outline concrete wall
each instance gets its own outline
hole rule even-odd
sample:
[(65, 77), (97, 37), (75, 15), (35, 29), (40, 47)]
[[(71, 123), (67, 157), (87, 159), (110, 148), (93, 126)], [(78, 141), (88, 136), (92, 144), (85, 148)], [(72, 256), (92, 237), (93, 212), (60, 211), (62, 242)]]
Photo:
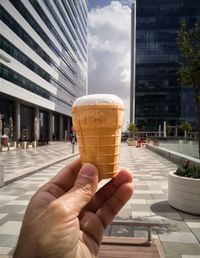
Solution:
[(193, 158), (189, 156), (184, 155), (176, 152), (159, 147), (149, 144), (147, 144), (146, 147), (152, 151), (156, 153), (169, 160), (178, 165), (181, 165), (185, 163), (189, 160), (192, 164), (200, 165), (200, 160), (198, 159)]

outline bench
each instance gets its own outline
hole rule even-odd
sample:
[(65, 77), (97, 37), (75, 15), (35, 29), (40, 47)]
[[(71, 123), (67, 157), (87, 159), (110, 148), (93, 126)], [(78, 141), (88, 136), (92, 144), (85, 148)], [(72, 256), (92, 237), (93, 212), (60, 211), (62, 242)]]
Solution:
[(115, 221), (111, 224), (113, 225), (117, 225), (132, 226), (143, 227), (147, 228), (147, 238), (124, 237), (104, 236), (101, 245), (99, 254), (99, 258), (142, 258), (140, 257), (145, 258), (151, 257), (156, 258), (164, 258), (164, 253), (161, 245), (159, 239), (152, 239), (151, 231), (152, 227), (158, 226), (161, 224), (157, 223), (145, 222), (122, 221)]

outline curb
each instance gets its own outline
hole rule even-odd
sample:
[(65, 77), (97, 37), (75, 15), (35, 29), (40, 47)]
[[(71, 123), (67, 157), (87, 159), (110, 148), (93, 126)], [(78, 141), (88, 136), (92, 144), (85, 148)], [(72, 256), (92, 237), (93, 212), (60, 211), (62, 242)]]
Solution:
[(70, 155), (66, 157), (55, 160), (52, 162), (38, 167), (28, 172), (24, 172), (24, 173), (19, 175), (15, 177), (4, 181), (4, 185), (2, 186), (5, 186), (21, 179), (27, 177), (36, 173), (40, 170), (44, 169), (58, 163), (76, 156), (80, 153), (78, 152), (75, 153)]

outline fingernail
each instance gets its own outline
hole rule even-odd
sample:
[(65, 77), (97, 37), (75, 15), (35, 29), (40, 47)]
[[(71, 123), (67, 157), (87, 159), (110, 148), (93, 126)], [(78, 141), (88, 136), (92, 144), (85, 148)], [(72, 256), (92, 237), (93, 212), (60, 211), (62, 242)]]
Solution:
[(82, 168), (81, 173), (82, 176), (87, 177), (91, 177), (89, 178), (96, 176), (97, 173), (97, 169), (93, 166), (89, 164), (85, 164)]

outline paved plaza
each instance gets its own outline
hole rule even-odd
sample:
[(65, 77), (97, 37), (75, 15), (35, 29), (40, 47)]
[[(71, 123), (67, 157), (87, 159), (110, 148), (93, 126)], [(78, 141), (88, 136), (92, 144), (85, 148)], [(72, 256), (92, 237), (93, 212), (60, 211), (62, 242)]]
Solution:
[[(7, 152), (0, 152), (0, 160), (4, 165), (4, 179), (5, 183), (12, 181), (37, 171), (44, 167), (49, 166), (63, 160), (72, 155), (73, 151), (72, 148), (72, 144), (69, 142), (50, 142), (48, 145), (38, 146), (36, 148), (24, 149), (19, 148), (15, 150)], [(74, 153), (77, 152), (77, 145), (74, 145)]]
[[(167, 200), (167, 178), (168, 172), (177, 168), (174, 164), (145, 148), (136, 148), (123, 143), (121, 147), (121, 154), (120, 161), (122, 167), (126, 167), (133, 173), (134, 177), (133, 188), (134, 186), (134, 195), (116, 217), (116, 219), (130, 220), (148, 222), (159, 222), (161, 225), (153, 230), (154, 237), (159, 238), (161, 242), (166, 258), (200, 258), (200, 217), (180, 212), (168, 205)], [(10, 183), (0, 189), (0, 258), (6, 258), (11, 257), (16, 243), (25, 209), (31, 197), (38, 188), (46, 182), (76, 156), (70, 158), (70, 144), (62, 143), (53, 143), (48, 146), (40, 147), (36, 148), (35, 152), (41, 153), (34, 156), (32, 151), (29, 159), (29, 152), (10, 152), (6, 154), (0, 152), (0, 159), (3, 160), (6, 156), (5, 173), (5, 178), (10, 174), (14, 174), (18, 179), (19, 166), (29, 173), (29, 165), (33, 170), (38, 164), (46, 166), (42, 169), (37, 169), (34, 174), (15, 181), (10, 181)], [(147, 233), (141, 228), (134, 228), (118, 226), (110, 226), (105, 233), (106, 235), (142, 237)], [(103, 180), (99, 185), (99, 188), (107, 181)], [(47, 162), (54, 165), (47, 166)], [(69, 154), (69, 159), (65, 159)], [(62, 161), (58, 162), (59, 158)]]

